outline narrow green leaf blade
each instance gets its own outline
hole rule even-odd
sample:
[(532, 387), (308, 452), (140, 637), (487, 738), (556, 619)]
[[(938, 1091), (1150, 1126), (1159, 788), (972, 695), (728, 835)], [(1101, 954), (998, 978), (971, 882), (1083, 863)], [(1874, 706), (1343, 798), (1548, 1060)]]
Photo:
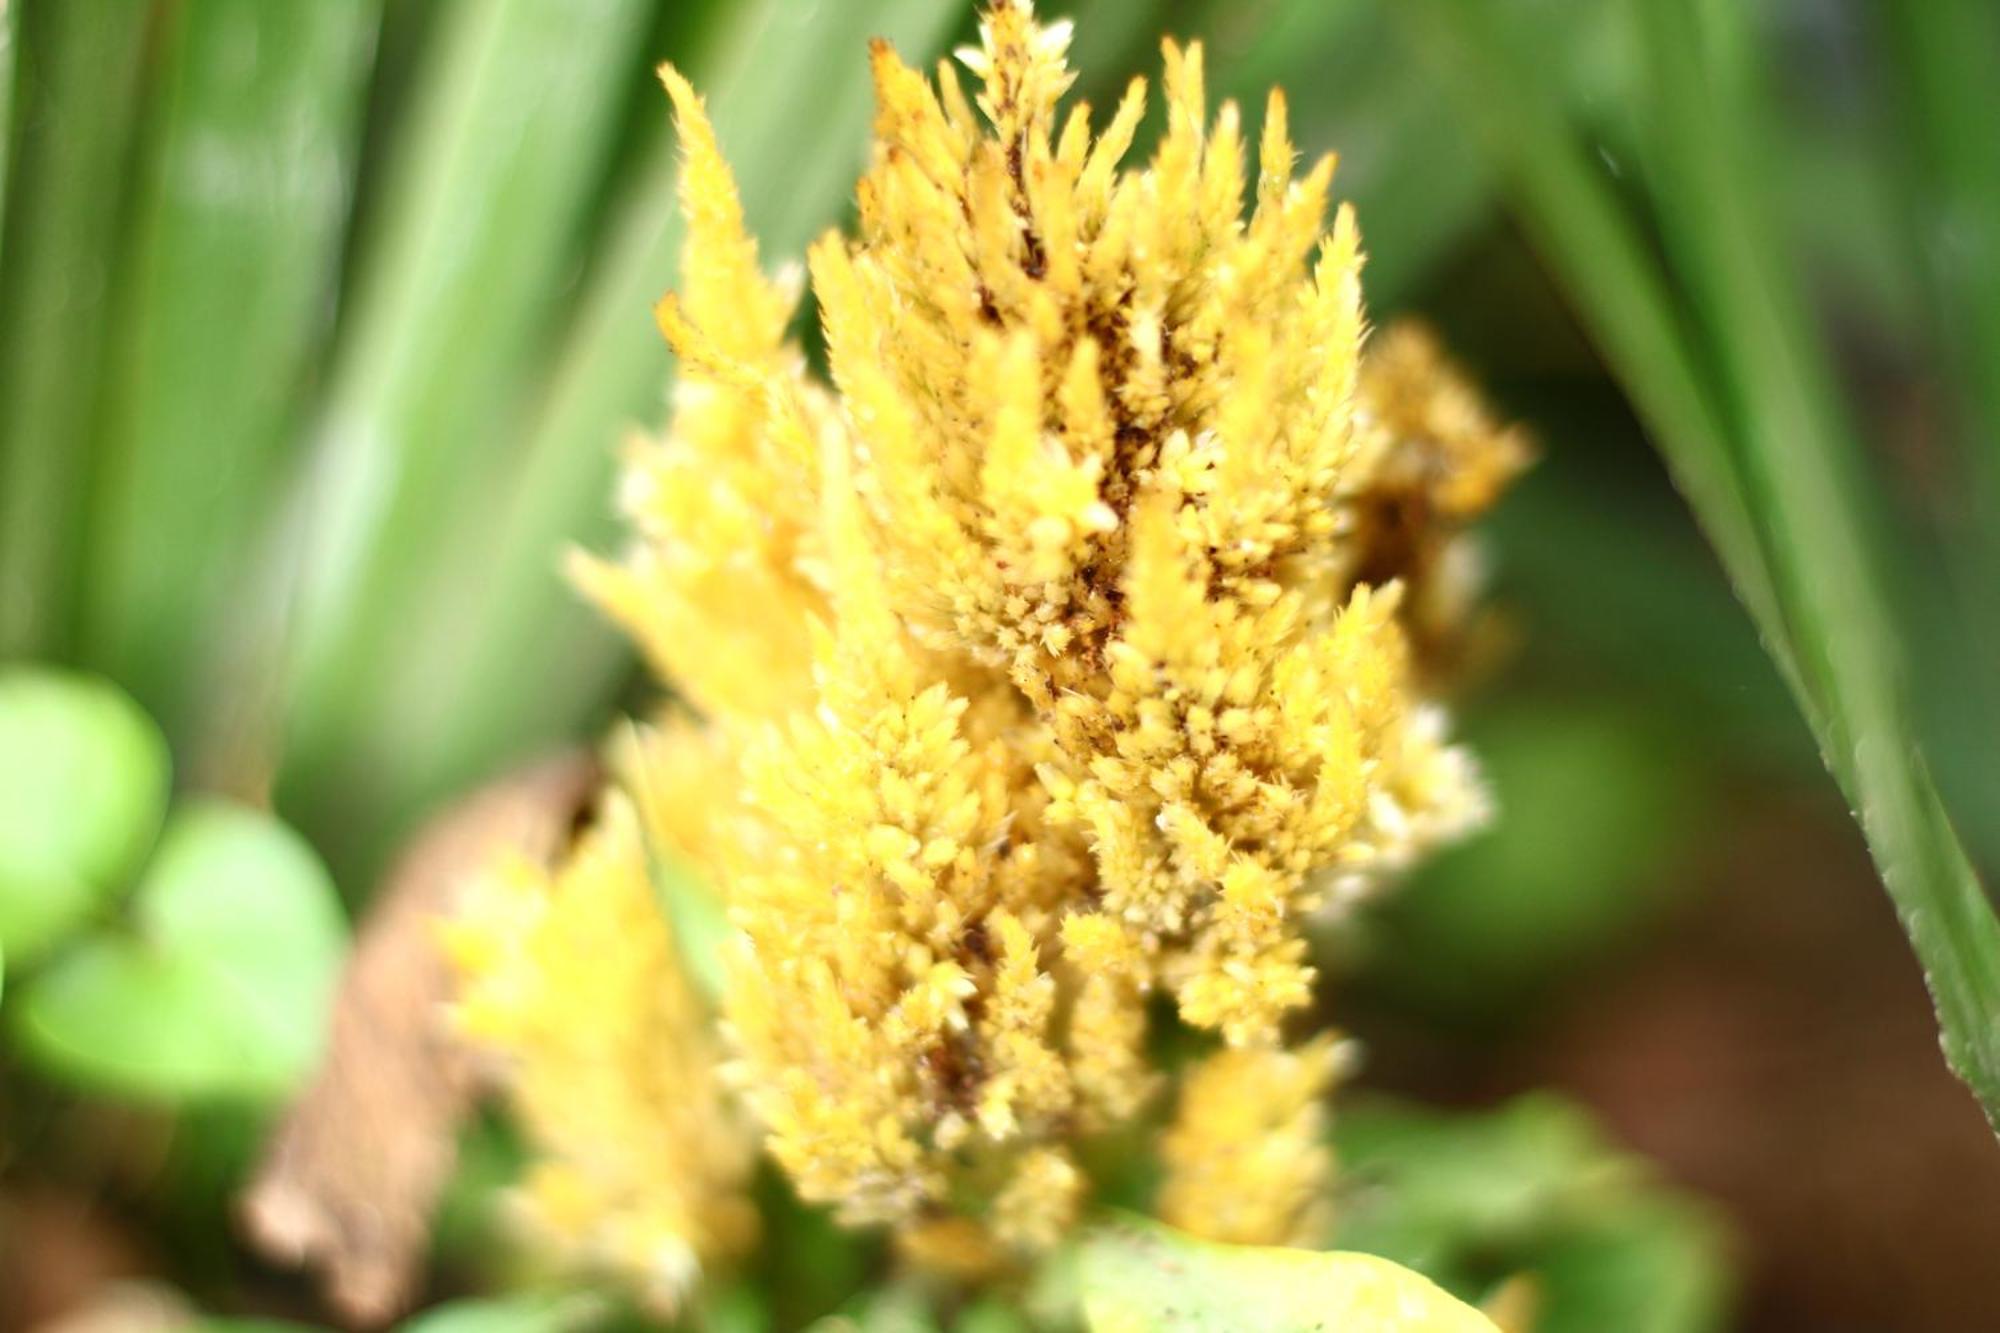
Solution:
[(270, 4), (265, 0), (191, 0), (172, 9), (163, 37), (161, 68), (147, 116), (150, 141), (126, 249), (88, 537), (88, 580), (81, 589), (85, 660), (123, 682), (169, 725), (184, 723), (200, 678), (217, 665), (209, 649), (225, 598), (242, 596), (245, 544), (285, 457), (334, 288), (357, 148), (368, 55), (381, 0), (322, 0), (309, 4)]
[[(20, 4), (18, 0), (0, 0), (0, 220), (5, 218), (11, 144), (14, 136), (14, 101)], [(4, 226), (0, 226), (0, 243), (4, 243)], [(4, 250), (0, 250), (0, 263), (4, 263)]]
[(19, 123), (0, 263), (0, 657), (61, 658), (68, 650), (79, 569), (80, 531), (117, 248), (151, 7), (131, 0), (64, 0), (30, 7), (18, 18), (14, 99)]
[(1906, 695), (1905, 627), (1893, 613), (1878, 541), (1884, 524), (1824, 351), (1811, 326), (1782, 235), (1773, 228), (1753, 138), (1762, 114), (1754, 33), (1744, 13), (1702, 0), (1642, 6), (1663, 148), (1669, 241), (1676, 245), (1722, 364), (1737, 417), (1744, 471), (1771, 536), (1780, 596), (1806, 691), (1819, 700), (1817, 733), (1827, 765), (1852, 803), (1931, 988), (1948, 1059), (2000, 1129), (2000, 922), (1952, 828), (1923, 758)]
[[(511, 448), (499, 446), (490, 485), (463, 488), (437, 522), (454, 544), (426, 554), (406, 572), (427, 596), (398, 619), (394, 682), (342, 707), (330, 750), (306, 747), (292, 756), (296, 790), (343, 772), (366, 771), (383, 809), (414, 809), (505, 761), (569, 738), (604, 708), (631, 655), (559, 573), (567, 547), (609, 545), (615, 456), (623, 431), (658, 421), (672, 363), (649, 315), (653, 304), (674, 282), (681, 247), (677, 147), (664, 133), (618, 214), (543, 387)], [(892, 0), (879, 6), (804, 5), (754, 0), (731, 7), (712, 54), (691, 71), (708, 99), (768, 265), (799, 254), (815, 231), (837, 220), (866, 151), (870, 96), (866, 41), (887, 36), (914, 63), (929, 58), (965, 10), (964, 0)], [(662, 93), (655, 102), (662, 131), (669, 113)]]
[(507, 430), (536, 380), (537, 358), (562, 313), (564, 286), (599, 172), (608, 162), (633, 60), (652, 8), (645, 0), (524, 0), (452, 7), (440, 20), (383, 206), (361, 252), (362, 273), (315, 438), (311, 470), (300, 479), (306, 507), (300, 581), (289, 630), (294, 640), (292, 744), (305, 762), (342, 732), (347, 719), (388, 688), (378, 664), (396, 660), (410, 612), (411, 584), (449, 528), (450, 499), (505, 462)]
[(1838, 408), (1785, 278), (1786, 251), (1758, 211), (1761, 184), (1742, 135), (1756, 120), (1744, 103), (1743, 36), (1701, 26), (1723, 21), (1729, 7), (1707, 5), (1696, 15), (1688, 0), (1642, 7), (1656, 78), (1671, 86), (1661, 154), (1675, 208), (1665, 218), (1675, 257), (1705, 308), (1699, 356), (1662, 275), (1644, 254), (1634, 225), (1588, 162), (1501, 8), (1489, 0), (1418, 0), (1427, 31), (1458, 69), (1467, 114), (1488, 124), (1543, 253), (1566, 286), (1646, 420), (1814, 730), (1827, 766), (1850, 799), (1931, 988), (1948, 1060), (2000, 1125), (2000, 923), (1950, 823), (1918, 746), (1904, 696), (1897, 627), (1885, 606), (1867, 515)]

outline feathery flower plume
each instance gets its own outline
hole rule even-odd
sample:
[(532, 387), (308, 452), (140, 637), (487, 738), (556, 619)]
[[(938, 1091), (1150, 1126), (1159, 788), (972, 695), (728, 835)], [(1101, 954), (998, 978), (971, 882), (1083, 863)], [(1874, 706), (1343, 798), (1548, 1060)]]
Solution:
[(723, 1100), (708, 1015), (678, 964), (671, 930), (655, 903), (637, 814), (623, 797), (614, 793), (565, 865), (552, 875), (519, 859), (498, 866), (474, 885), (464, 914), (447, 927), (445, 943), (463, 978), (456, 1017), (467, 1035), (500, 1056), (511, 1074), (512, 1103), (538, 1155), (518, 1199), (528, 1224), (583, 1265), (636, 1275), (655, 1303), (670, 1310), (704, 1267), (745, 1251), (758, 1225), (747, 1191), (756, 1142), (738, 1112)]
[(636, 538), (620, 563), (578, 560), (578, 580), (635, 638), (692, 711), (649, 737), (633, 783), (655, 845), (696, 869), (725, 904), (733, 935), (720, 997), (730, 1086), (799, 1192), (853, 1223), (895, 1226), (908, 1252), (969, 1266), (1045, 1248), (1067, 1229), (1088, 1188), (1072, 1149), (1082, 1137), (1133, 1121), (1168, 1077), (1147, 1050), (1151, 996), (1223, 1044), (1181, 1091), (1162, 1206), (1184, 1227), (1237, 1240), (1302, 1236), (1329, 1165), (1316, 1135), (1335, 1047), (1281, 1040), (1312, 994), (1303, 923), (1480, 819), (1485, 806), (1470, 760), (1449, 744), (1412, 651), (1442, 637), (1466, 600), (1458, 531), (1493, 499), (1525, 455), (1421, 340), (1395, 336), (1365, 356), (1359, 233), (1345, 206), (1323, 232), (1333, 161), (1295, 177), (1283, 98), (1273, 93), (1253, 149), (1233, 103), (1209, 117), (1200, 46), (1165, 43), (1166, 128), (1147, 167), (1122, 166), (1146, 108), (1137, 80), (1099, 133), (1082, 105), (1060, 115), (1069, 27), (1002, 0), (958, 59), (977, 79), (970, 97), (948, 63), (930, 81), (876, 45), (876, 150), (859, 187), (859, 235), (827, 235), (809, 254), (831, 373), (822, 383), (786, 336), (799, 286), (764, 273), (700, 96), (665, 68), (686, 157), (684, 285), (657, 312), (681, 365), (669, 431), (632, 451), (623, 498)]

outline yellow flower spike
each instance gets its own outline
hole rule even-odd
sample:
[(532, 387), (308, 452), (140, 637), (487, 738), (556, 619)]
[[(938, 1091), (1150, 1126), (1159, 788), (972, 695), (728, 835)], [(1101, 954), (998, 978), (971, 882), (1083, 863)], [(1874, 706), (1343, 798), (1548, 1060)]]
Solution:
[[(875, 150), (858, 190), (859, 233), (817, 241), (808, 262), (828, 354), (829, 386), (783, 338), (793, 293), (758, 272), (731, 177), (693, 89), (664, 72), (684, 141), (684, 288), (659, 314), (682, 365), (670, 428), (628, 462), (624, 499), (635, 541), (620, 563), (581, 562), (579, 577), (702, 719), (668, 724), (647, 744), (652, 835), (723, 894), (733, 935), (722, 993), (728, 1082), (801, 1194), (852, 1223), (893, 1226), (905, 1252), (963, 1271), (1005, 1263), (1053, 1244), (1085, 1201), (1076, 1140), (1129, 1124), (1169, 1078), (1148, 1053), (1149, 998), (1171, 996), (1183, 1021), (1224, 1039), (1213, 1066), (1269, 1068), (1272, 1102), (1231, 1108), (1214, 1073), (1191, 1074), (1169, 1157), (1223, 1123), (1245, 1126), (1241, 1168), (1272, 1185), (1229, 1224), (1232, 1235), (1292, 1233), (1306, 1206), (1276, 1191), (1276, 1159), (1297, 1158), (1329, 1075), (1324, 1043), (1287, 1051), (1278, 1038), (1311, 1000), (1304, 923), (1482, 817), (1477, 777), (1425, 695), (1431, 650), (1465, 608), (1461, 529), (1518, 467), (1518, 445), (1423, 345), (1395, 335), (1366, 351), (1358, 227), (1344, 207), (1327, 226), (1331, 157), (1297, 178), (1283, 99), (1273, 95), (1254, 146), (1233, 104), (1209, 117), (1200, 45), (1164, 44), (1165, 130), (1148, 164), (1126, 164), (1147, 100), (1136, 80), (1094, 140), (1085, 108), (1065, 109), (1067, 24), (1040, 24), (1025, 0), (1001, 0), (983, 16), (980, 43), (929, 79), (877, 44)], [(1180, 1198), (1223, 1186), (1181, 1170)]]
[(1225, 1049), (1200, 1061), (1185, 1078), (1175, 1116), (1160, 1145), (1166, 1173), (1157, 1208), (1163, 1221), (1204, 1239), (1235, 1244), (1318, 1247), (1325, 1239), (1330, 1221), (1326, 1201), (1334, 1162), (1328, 1147), (1325, 1101), (1340, 1067), (1340, 1049), (1333, 1039), (1324, 1036), (1291, 1051), (1267, 1048)]
[(681, 967), (672, 934), (656, 906), (634, 809), (615, 794), (566, 864), (552, 875), (520, 862), (499, 866), (473, 886), (462, 918), (448, 927), (446, 944), (462, 978), (457, 1018), (468, 1035), (497, 1054), (512, 1073), (511, 1098), (540, 1157), (523, 1184), (522, 1214), (577, 1263), (631, 1274), (657, 1305), (671, 1311), (702, 1270), (741, 1254), (755, 1237), (756, 1215), (747, 1195), (755, 1138), (721, 1091), (708, 1015)]

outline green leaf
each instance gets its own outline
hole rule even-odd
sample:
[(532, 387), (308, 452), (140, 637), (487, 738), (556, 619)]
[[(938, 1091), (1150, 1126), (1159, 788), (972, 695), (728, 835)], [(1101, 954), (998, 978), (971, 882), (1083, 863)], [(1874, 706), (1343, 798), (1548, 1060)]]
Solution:
[(587, 1294), (561, 1292), (526, 1294), (493, 1299), (453, 1301), (424, 1312), (398, 1326), (398, 1333), (557, 1333), (586, 1327), (603, 1314), (603, 1303)]
[(381, 210), (364, 237), (357, 288), (314, 439), (313, 469), (300, 478), (316, 516), (298, 558), (304, 570), (290, 624), (297, 640), (291, 747), (308, 763), (344, 736), (344, 719), (387, 688), (379, 672), (408, 637), (412, 594), (429, 589), (409, 577), (448, 533), (453, 493), (474, 490), (505, 453), (502, 437), (532, 391), (544, 343), (559, 325), (598, 174), (607, 166), (651, 6), (642, 0), (523, 0), (449, 7), (440, 18), (401, 131)]
[(279, 1098), (296, 1086), (319, 1057), (346, 933), (332, 883), (314, 853), (297, 835), (263, 812), (207, 802), (174, 812), (158, 854), (133, 898), (131, 929), (105, 932), (79, 943), (32, 980), (15, 1002), (15, 1025), (26, 1052), (54, 1074), (112, 1094), (151, 1100)]
[(1351, 1329), (1383, 1333), (1497, 1333), (1490, 1321), (1419, 1274), (1381, 1258), (1364, 1254), (1222, 1245), (1198, 1240), (1156, 1225), (1131, 1221), (1096, 1231), (1084, 1241), (1082, 1282), (1085, 1313), (1092, 1333), (1145, 1333), (1187, 1330), (1191, 1333), (1307, 1333), (1311, 1330)]
[(1654, 221), (1669, 244), (1667, 271), (1544, 85), (1535, 50), (1494, 0), (1419, 0), (1407, 7), (1450, 63), (1469, 123), (1479, 123), (1511, 175), (1527, 224), (1647, 423), (1813, 730), (1825, 762), (1853, 808), (1929, 984), (1948, 1061), (2000, 1128), (2000, 924), (1934, 785), (1904, 694), (1907, 665), (1876, 542), (1882, 522), (1875, 490), (1861, 481), (1854, 442), (1790, 264), (1790, 242), (1775, 229), (1756, 129), (1763, 122), (1745, 13), (1733, 5), (1674, 0), (1634, 7), (1646, 19), (1645, 43), (1656, 103), (1651, 117), (1662, 204)]
[(1032, 1327), (1023, 1313), (997, 1300), (985, 1299), (962, 1310), (953, 1324), (953, 1333), (1029, 1333)]
[[(394, 745), (414, 760), (403, 774), (418, 801), (459, 785), (513, 753), (572, 735), (605, 706), (619, 675), (630, 667), (630, 650), (560, 576), (563, 553), (574, 543), (603, 548), (614, 541), (611, 505), (617, 446), (625, 431), (658, 421), (672, 361), (647, 312), (675, 281), (683, 232), (678, 210), (678, 150), (665, 135), (617, 216), (537, 401), (530, 406), (509, 467), (490, 490), (457, 494), (454, 547), (437, 553), (435, 593), (422, 612), (403, 619), (414, 632), (402, 658), (417, 670), (407, 685), (374, 699), (346, 741)], [(729, 6), (727, 26), (714, 57), (693, 72), (741, 186), (747, 218), (769, 267), (797, 258), (813, 235), (838, 220), (866, 154), (871, 97), (866, 41), (881, 35), (922, 68), (965, 10), (962, 0), (890, 0), (880, 5), (756, 3)], [(652, 100), (655, 124), (664, 129), (669, 114), (663, 93)]]
[(1456, 1115), (1367, 1100), (1341, 1110), (1335, 1120), (1335, 1141), (1345, 1196), (1336, 1240), (1343, 1246), (1380, 1254), (1448, 1277), (1461, 1253), (1499, 1250), (1520, 1264), (1541, 1238), (1575, 1220), (1614, 1205), (1644, 1182), (1635, 1161), (1608, 1151), (1583, 1112), (1553, 1097), (1528, 1097), (1484, 1115)]
[(1627, 1333), (1712, 1333), (1727, 1326), (1729, 1285), (1724, 1248), (1711, 1218), (1680, 1200), (1652, 1200), (1587, 1223), (1547, 1245), (1538, 1258), (1541, 1299), (1535, 1333), (1596, 1333), (1612, 1327)]
[(1764, 629), (1792, 643), (1801, 698), (1829, 768), (1853, 807), (1931, 988), (1950, 1064), (1978, 1095), (1991, 1123), (2000, 1129), (2000, 922), (1952, 827), (1921, 750), (1904, 688), (1909, 666), (1880, 543), (1886, 521), (1783, 235), (1775, 226), (1756, 128), (1765, 118), (1755, 37), (1747, 15), (1711, 2), (1642, 6), (1656, 109), (1665, 232), (1695, 297), (1709, 343), (1718, 357), (1746, 480), (1767, 530), (1784, 622)]
[[(6, 210), (9, 156), (13, 138), (13, 113), (20, 4), (0, 4), (0, 219), (4, 219)], [(4, 226), (0, 226), (0, 246), (4, 246)], [(0, 248), (0, 262), (4, 262), (5, 250)]]
[(910, 1285), (897, 1285), (867, 1295), (850, 1302), (843, 1312), (815, 1322), (807, 1333), (940, 1333), (940, 1327), (929, 1302), (919, 1290)]
[(128, 882), (159, 830), (168, 795), (171, 759), (155, 724), (127, 696), (96, 678), (31, 667), (0, 668), (0, 943), (18, 964), (46, 951), (104, 907)]
[(1469, 719), (1465, 736), (1495, 794), (1499, 815), (1482, 835), (1425, 866), (1379, 913), (1379, 970), (1393, 993), (1448, 1007), (1469, 1017), (1492, 1017), (1509, 1002), (1557, 982), (1578, 964), (1626, 940), (1661, 907), (1676, 883), (1694, 809), (1685, 763), (1667, 734), (1635, 710), (1572, 699), (1562, 703), (1517, 704)]
[(1337, 1243), (1419, 1268), (1455, 1291), (1480, 1294), (1502, 1279), (1525, 1275), (1537, 1291), (1537, 1333), (1615, 1328), (1646, 1333), (1704, 1333), (1722, 1326), (1729, 1294), (1727, 1249), (1717, 1223), (1704, 1208), (1652, 1181), (1641, 1161), (1608, 1145), (1587, 1115), (1559, 1098), (1534, 1095), (1481, 1115), (1448, 1114), (1376, 1100), (1345, 1106), (1335, 1119), (1335, 1147), (1342, 1166)]
[(349, 204), (367, 69), (382, 0), (333, 0), (273, 5), (264, 0), (197, 0), (168, 7), (159, 42), (161, 69), (145, 115), (148, 139), (113, 308), (116, 314), (88, 535), (88, 576), (81, 588), (84, 658), (131, 688), (179, 736), (186, 728), (202, 682), (217, 662), (218, 625), (255, 578), (245, 547), (288, 454), (301, 396), (327, 324)]
[(80, 562), (82, 521), (118, 237), (151, 6), (131, 0), (64, 0), (56, 4), (7, 5), (19, 11), (15, 135), (0, 270), (0, 657), (60, 658), (68, 647)]

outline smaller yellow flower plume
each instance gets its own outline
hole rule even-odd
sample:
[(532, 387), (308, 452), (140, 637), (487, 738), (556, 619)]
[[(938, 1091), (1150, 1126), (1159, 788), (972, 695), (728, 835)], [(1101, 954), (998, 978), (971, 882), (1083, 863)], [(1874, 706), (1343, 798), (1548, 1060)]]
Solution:
[(458, 1017), (466, 1036), (500, 1056), (511, 1073), (511, 1099), (537, 1155), (519, 1200), (528, 1222), (579, 1263), (635, 1275), (657, 1305), (670, 1310), (703, 1269), (741, 1253), (754, 1238), (757, 1221), (746, 1192), (755, 1143), (723, 1100), (707, 1016), (681, 970), (670, 931), (654, 900), (636, 815), (624, 798), (613, 795), (565, 865), (552, 875), (518, 860), (498, 867), (474, 887), (462, 916), (447, 928), (446, 943), (462, 977)]
[(1292, 1051), (1267, 1048), (1225, 1049), (1199, 1062), (1184, 1077), (1176, 1116), (1160, 1142), (1166, 1175), (1157, 1205), (1161, 1219), (1197, 1237), (1234, 1244), (1320, 1247), (1330, 1231), (1329, 1192), (1333, 1168), (1326, 1103), (1342, 1057), (1333, 1038), (1322, 1036)]

